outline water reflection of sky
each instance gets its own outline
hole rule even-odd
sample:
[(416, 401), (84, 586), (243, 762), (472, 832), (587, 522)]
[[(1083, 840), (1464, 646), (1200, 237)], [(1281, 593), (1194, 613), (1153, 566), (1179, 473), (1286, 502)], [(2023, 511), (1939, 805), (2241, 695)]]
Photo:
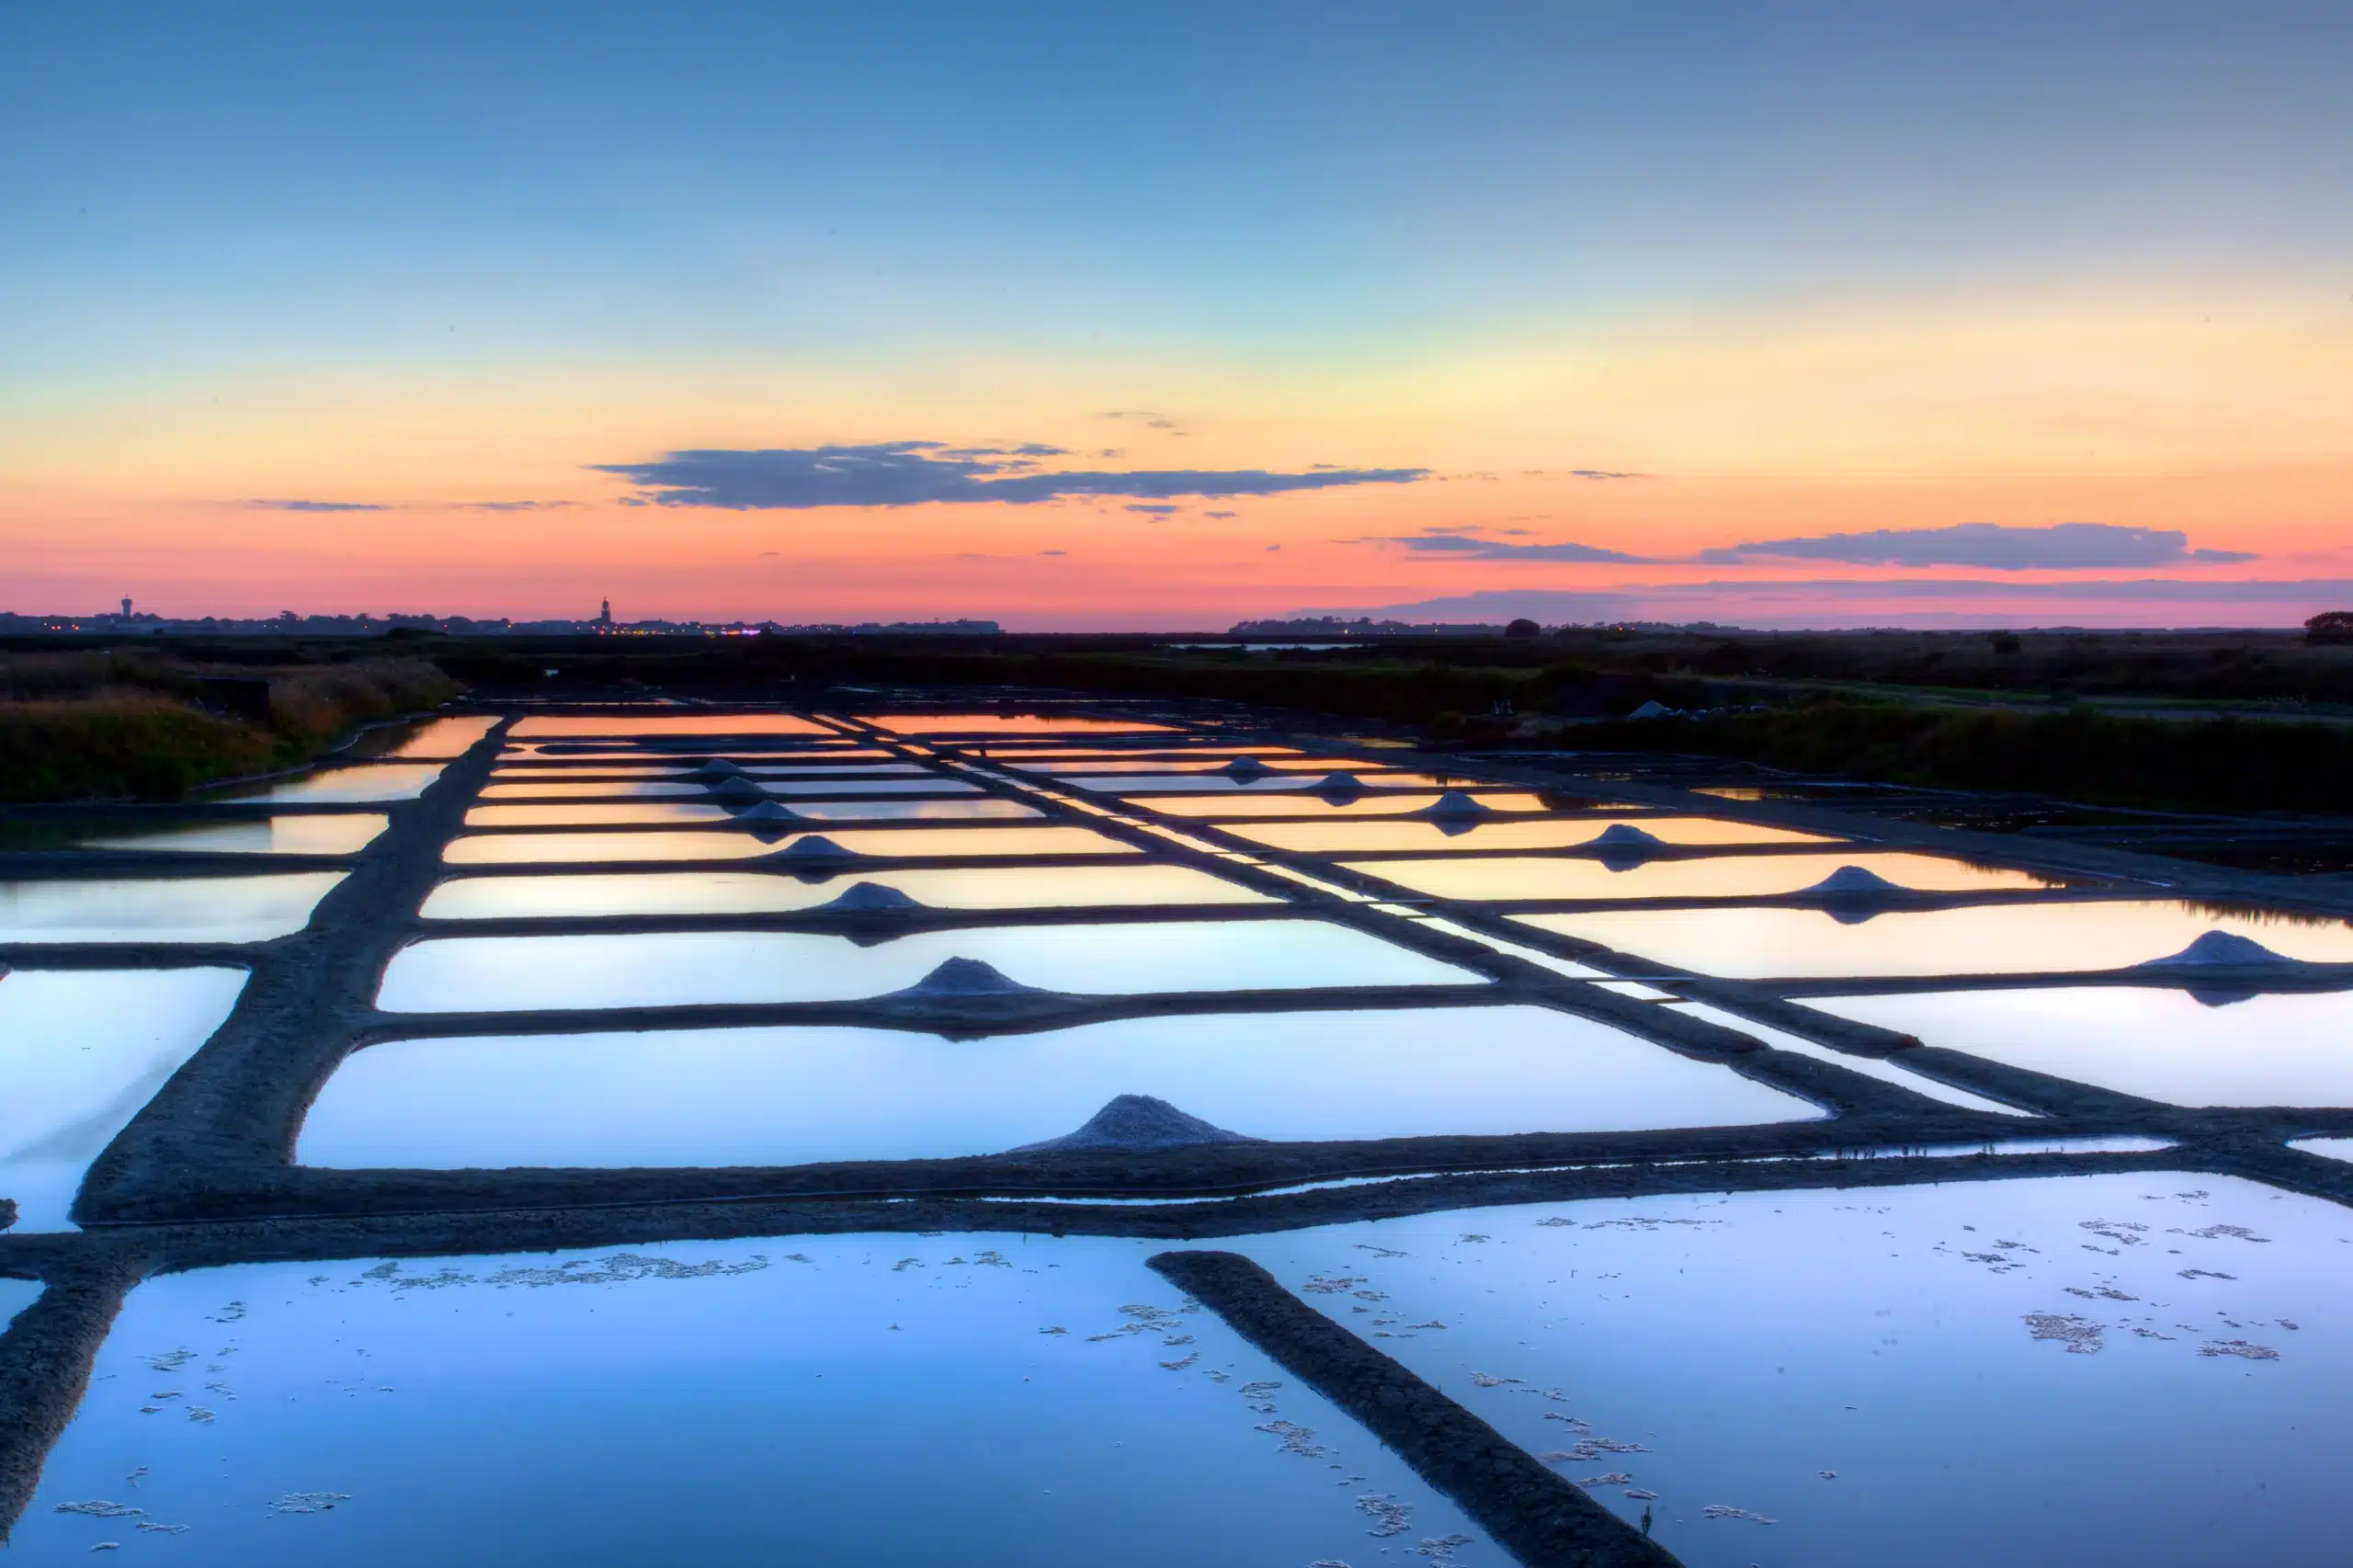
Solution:
[(2205, 1002), (2186, 991), (2109, 986), (1827, 998), (1813, 1004), (1826, 1011), (1915, 1035), (1927, 1044), (1946, 1047), (2061, 1077), (2181, 1106), (2353, 1106), (2353, 994), (2268, 994)]
[(388, 737), (392, 742), (377, 755), (406, 758), (451, 758), (460, 756), (484, 737), (498, 722), (497, 714), (445, 718), (429, 721)]
[(616, 737), (688, 740), (712, 736), (714, 744), (724, 744), (724, 737), (786, 735), (834, 736), (836, 732), (813, 722), (780, 713), (708, 713), (637, 717), (539, 715), (519, 719), (506, 733), (511, 739), (521, 741)]
[(2040, 889), (2048, 883), (2030, 874), (1929, 855), (1849, 853), (1653, 858), (1618, 868), (1591, 857), (1466, 857), (1461, 858), (1359, 862), (1348, 868), (1434, 896), (1453, 899), (1625, 899), (1756, 896), (1794, 893), (1819, 882), (1844, 866), (1859, 866), (1904, 888), (1925, 891), (1980, 892), (2005, 889)]
[[(1427, 811), (1442, 798), (1437, 792), (1388, 792), (1345, 799), (1295, 794), (1256, 795), (1240, 800), (1180, 796), (1155, 799), (1150, 802), (1152, 811), (1169, 816), (1193, 818), (1301, 816), (1323, 818), (1396, 815)], [(1467, 791), (1490, 812), (1535, 812), (1546, 809), (1543, 801), (1531, 793)]]
[(200, 799), (247, 801), (316, 803), (359, 803), (415, 799), (441, 775), (443, 764), (378, 763), (319, 768), (297, 778), (272, 782), (231, 786), (202, 791)]
[[(1477, 1210), (1223, 1243), (1257, 1258), (1295, 1290), (1313, 1279), (1354, 1278), (1382, 1298), (1306, 1297), (1396, 1357), (1534, 1453), (1570, 1453), (1587, 1436), (1644, 1448), (1559, 1461), (1571, 1479), (1624, 1471), (1633, 1479), (1593, 1493), (1630, 1519), (1643, 1510), (1624, 1484), (1655, 1492), (1659, 1539), (1694, 1568), (1981, 1568), (1984, 1564), (2126, 1563), (2180, 1568), (2231, 1562), (2322, 1564), (2342, 1562), (2341, 1454), (2353, 1439), (2353, 1219), (2337, 1206), (2213, 1176), (2140, 1175), (1880, 1189), (1647, 1199)], [(1710, 1504), (1745, 1509), (1776, 1524), (1700, 1517)]]
[(378, 1005), (390, 1011), (503, 1010), (847, 999), (879, 995), (914, 984), (948, 959), (961, 957), (989, 963), (1017, 983), (1046, 990), (1110, 994), (1357, 985), (1474, 983), (1480, 977), (1349, 928), (1312, 920), (1252, 921), (992, 927), (913, 933), (874, 945), (810, 933), (710, 932), (429, 939), (404, 948), (387, 968)]
[(1049, 714), (915, 713), (874, 716), (864, 722), (904, 734), (970, 734), (989, 735), (1127, 733), (1175, 733), (1170, 726), (1118, 719), (1102, 719)]
[(48, 971), (20, 969), (0, 974), (0, 1195), (18, 1203), (17, 1232), (67, 1229), (66, 1214), (89, 1163), (226, 1017), (247, 976), (238, 968), (194, 967), (159, 970)]
[[(1233, 825), (1224, 831), (1269, 846), (1294, 851), (1340, 853), (1398, 850), (1471, 849), (1477, 850), (1566, 848), (1588, 844), (1614, 824), (1608, 817), (1475, 822), (1467, 830), (1459, 823), (1371, 821)], [(1703, 817), (1648, 817), (1620, 819), (1669, 845), (1724, 846), (1837, 842), (1824, 836)]]
[(384, 830), (389, 819), (382, 814), (360, 812), (292, 814), (243, 822), (188, 822), (125, 831), (125, 824), (111, 824), (114, 831), (94, 835), (83, 841), (93, 846), (133, 849), (309, 855), (345, 855), (362, 849)]
[(301, 929), (320, 898), (345, 877), (341, 870), (241, 876), (70, 881), (0, 881), (0, 942), (240, 942), (263, 940)]
[[(768, 842), (743, 829), (704, 832), (565, 833), (461, 835), (444, 847), (444, 860), (455, 864), (529, 863), (750, 858), (788, 849), (795, 837)], [(1044, 826), (978, 829), (931, 826), (920, 830), (830, 831), (822, 835), (849, 854), (878, 858), (975, 857), (979, 858), (1064, 855), (1127, 856), (1141, 853), (1133, 846), (1083, 826)]]
[(813, 908), (828, 903), (860, 882), (892, 888), (932, 908), (992, 909), (1189, 903), (1266, 903), (1269, 896), (1188, 867), (1156, 863), (1045, 868), (1012, 864), (904, 870), (858, 870), (812, 880), (779, 873), (707, 871), (459, 878), (438, 885), (425, 902), (424, 915), (442, 919), (776, 913)]
[(1761, 908), (1600, 912), (1516, 916), (1529, 925), (1597, 942), (1665, 963), (1729, 978), (1879, 976), (2092, 971), (2117, 968), (2175, 955), (2209, 929), (2243, 935), (2287, 956), (2314, 961), (2353, 961), (2353, 926), (2216, 913), (2178, 902), (2024, 904), (1881, 914), (1860, 921), (1817, 910)]
[[(1203, 1564), (1380, 1561), (1380, 1547), (1462, 1534), (1462, 1568), (1502, 1568), (1503, 1554), (1378, 1443), (1142, 1266), (1157, 1244), (1040, 1237), (856, 1235), (440, 1260), (262, 1265), (156, 1277), (133, 1291), (14, 1540), (26, 1562), (78, 1561), (101, 1540), (195, 1566), (329, 1561), (353, 1568), (409, 1568), (417, 1562), (632, 1564), (702, 1562), (1006, 1564), (1016, 1568), (1199, 1568)], [(186, 1534), (147, 1537), (135, 1523), (54, 1512), (60, 1501), (123, 1501)], [(1387, 1495), (1410, 1510), (1410, 1529), (1390, 1540), (1370, 1538), (1364, 1494)], [(272, 1505), (293, 1493), (347, 1494), (328, 1512), (289, 1516)], [(1309, 1429), (1316, 1455), (1285, 1452), (1275, 1421)]]
[(958, 1040), (904, 1031), (822, 1028), (393, 1041), (351, 1056), (323, 1091), (305, 1122), (298, 1159), (318, 1165), (462, 1167), (779, 1165), (818, 1161), (947, 1157), (999, 1152), (1073, 1131), (1119, 1094), (1152, 1095), (1230, 1131), (1273, 1140), (1349, 1140), (1430, 1135), (1617, 1131), (1813, 1119), (1816, 1108), (1711, 1063), (1694, 1062), (1594, 1021), (1534, 1007), (1130, 1019), (1063, 1030)]

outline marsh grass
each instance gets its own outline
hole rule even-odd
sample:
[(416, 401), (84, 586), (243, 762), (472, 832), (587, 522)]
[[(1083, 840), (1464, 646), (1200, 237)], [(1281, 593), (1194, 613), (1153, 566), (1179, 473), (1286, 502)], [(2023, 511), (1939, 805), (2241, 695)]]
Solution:
[[(428, 661), (408, 658), (361, 659), (335, 665), (223, 669), (145, 653), (34, 653), (0, 657), (0, 801), (28, 801), (116, 799), (169, 801), (205, 782), (298, 765), (333, 747), (359, 725), (439, 705), (462, 689)], [(224, 676), (267, 681), (267, 722), (218, 711), (204, 701), (205, 683)]]

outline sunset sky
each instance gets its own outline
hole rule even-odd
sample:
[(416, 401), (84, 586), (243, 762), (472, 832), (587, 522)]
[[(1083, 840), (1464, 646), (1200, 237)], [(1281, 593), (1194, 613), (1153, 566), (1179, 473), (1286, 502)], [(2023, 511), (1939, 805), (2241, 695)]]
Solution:
[(2347, 6), (1008, 5), (370, 5), (11, 6), (0, 27), (0, 609), (88, 612), (128, 594), (165, 615), (378, 612), (647, 617), (820, 620), (990, 616), (1015, 629), (1200, 628), (1305, 609), (1471, 619), (1717, 619), (1757, 625), (2282, 624), (2353, 601), (2353, 15)]

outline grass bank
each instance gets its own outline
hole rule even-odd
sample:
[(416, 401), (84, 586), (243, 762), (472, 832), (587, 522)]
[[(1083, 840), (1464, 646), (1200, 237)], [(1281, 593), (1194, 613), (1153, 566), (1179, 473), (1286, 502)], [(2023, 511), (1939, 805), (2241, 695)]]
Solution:
[(113, 799), (172, 800), (206, 782), (298, 765), (338, 744), (360, 725), (437, 706), (460, 693), (460, 686), (426, 660), (399, 657), (358, 658), (337, 664), (225, 667), (143, 652), (134, 654), (86, 653), (0, 656), (0, 801), (43, 801)]

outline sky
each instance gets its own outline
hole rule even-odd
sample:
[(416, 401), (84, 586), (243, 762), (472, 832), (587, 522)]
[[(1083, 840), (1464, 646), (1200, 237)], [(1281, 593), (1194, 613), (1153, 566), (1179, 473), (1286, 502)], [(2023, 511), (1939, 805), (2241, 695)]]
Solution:
[(1202, 629), (1304, 611), (1452, 619), (1710, 619), (1755, 625), (2288, 625), (2353, 595), (2353, 6), (1308, 4), (339, 4), (17, 6), (0, 21), (0, 609), (87, 613), (127, 595), (164, 615), (397, 612), (548, 616), (830, 621), (986, 616), (1016, 630)]

